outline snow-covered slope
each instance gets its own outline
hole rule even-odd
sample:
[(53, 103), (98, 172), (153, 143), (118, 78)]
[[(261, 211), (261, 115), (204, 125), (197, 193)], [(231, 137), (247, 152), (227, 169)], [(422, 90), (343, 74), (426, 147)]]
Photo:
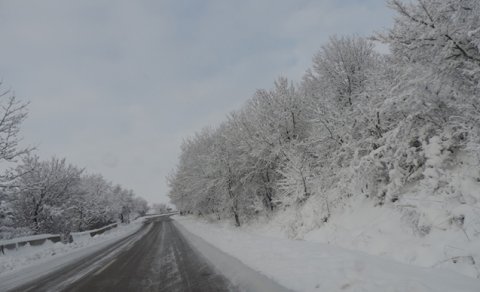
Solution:
[[(278, 238), (288, 238), (294, 228), (302, 229), (294, 234), (295, 239), (317, 242), (359, 251), (404, 263), (430, 268), (443, 268), (475, 278), (479, 276), (480, 264), (479, 260), (480, 252), (480, 241), (477, 234), (468, 229), (464, 229), (457, 226), (450, 226), (442, 228), (439, 224), (434, 226), (427, 234), (421, 235), (409, 224), (409, 213), (401, 210), (397, 207), (387, 206), (380, 207), (376, 206), (368, 199), (349, 202), (352, 204), (334, 212), (328, 222), (314, 228), (311, 221), (316, 219), (308, 216), (309, 212), (301, 210), (289, 210), (278, 214), (268, 220), (257, 221), (250, 224), (242, 229), (255, 234), (272, 236)], [(443, 217), (437, 216), (436, 221), (448, 221)]]
[[(424, 267), (445, 268), (476, 278), (480, 278), (480, 183), (477, 178), (478, 174), (478, 163), (469, 156), (458, 155), (449, 163), (444, 163), (443, 166), (429, 167), (425, 169), (423, 179), (404, 187), (398, 191), (395, 202), (387, 201), (380, 206), (375, 200), (359, 195), (344, 199), (331, 208), (331, 216), (326, 223), (318, 214), (323, 204), (322, 197), (312, 197), (302, 206), (277, 211), (273, 216), (251, 222), (246, 228), (257, 233), (320, 242), (381, 256), (385, 258)], [(434, 164), (439, 155), (430, 154), (430, 164)], [(341, 193), (343, 185), (331, 190), (332, 194)]]
[(253, 269), (258, 271), (288, 288), (297, 291), (433, 291), (480, 291), (480, 281), (443, 269), (436, 269), (422, 268), (404, 264), (359, 252), (345, 249), (325, 244), (307, 241), (284, 239), (256, 234), (243, 230), (234, 229), (228, 225), (210, 224), (199, 221), (191, 217), (175, 217), (177, 221), (190, 232), (202, 238), (226, 253), (231, 255)]

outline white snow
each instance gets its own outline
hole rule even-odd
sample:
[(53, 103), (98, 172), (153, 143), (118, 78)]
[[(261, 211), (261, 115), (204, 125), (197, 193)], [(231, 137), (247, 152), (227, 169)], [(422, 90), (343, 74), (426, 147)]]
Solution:
[[(452, 228), (443, 218), (448, 218), (443, 208), (431, 208), (419, 217), (419, 225), (425, 223), (433, 226), (428, 234), (420, 235), (404, 222), (410, 219), (407, 212), (400, 213), (387, 205), (381, 208), (372, 206), (371, 202), (365, 200), (354, 202), (355, 208), (348, 208), (343, 212), (335, 213), (328, 223), (319, 228), (306, 233), (303, 237), (305, 240), (324, 243), (349, 249), (362, 251), (371, 254), (409, 264), (425, 267), (445, 268), (475, 278), (479, 275), (480, 264), (473, 259), (479, 259), (480, 247), (480, 240), (472, 236), (468, 238), (462, 228)], [(401, 207), (406, 209), (419, 210), (412, 205), (405, 203)], [(461, 259), (454, 264), (452, 259)], [(458, 207), (456, 211), (462, 211)], [(412, 200), (417, 197), (412, 196)]]
[[(287, 288), (297, 291), (431, 291), (439, 292), (444, 291), (480, 291), (480, 281), (476, 279), (441, 268), (424, 268), (405, 264), (357, 251), (349, 250), (327, 244), (309, 241), (280, 238), (279, 233), (274, 231), (275, 236), (268, 236), (248, 231), (249, 227), (237, 229), (226, 224), (213, 224), (199, 221), (195, 218), (175, 216), (175, 220), (190, 232), (237, 259), (254, 270), (258, 271)], [(394, 237), (388, 242), (382, 242), (387, 250), (389, 244), (395, 241)], [(359, 240), (360, 245), (362, 234), (354, 234)], [(403, 243), (399, 242), (394, 245), (400, 248)], [(388, 232), (388, 223), (382, 227)]]

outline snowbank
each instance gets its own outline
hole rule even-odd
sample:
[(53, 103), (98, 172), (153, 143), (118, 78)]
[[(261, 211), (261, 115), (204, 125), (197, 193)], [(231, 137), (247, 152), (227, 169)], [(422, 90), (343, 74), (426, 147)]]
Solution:
[(480, 281), (466, 276), (442, 269), (433, 269), (417, 267), (388, 260), (361, 252), (344, 249), (321, 243), (286, 239), (256, 234), (224, 225), (202, 223), (191, 217), (185, 217), (175, 216), (174, 219), (190, 232), (215, 246), (224, 252), (236, 258), (246, 265), (285, 286), (296, 291), (436, 291), (480, 291)]
[[(317, 229), (306, 233), (303, 237), (305, 240), (325, 243), (350, 249), (363, 251), (373, 255), (377, 255), (404, 263), (430, 268), (443, 268), (475, 278), (479, 277), (480, 263), (480, 241), (478, 237), (468, 237), (463, 228), (442, 228), (441, 224), (437, 223), (429, 230), (428, 234), (421, 235), (404, 222), (409, 219), (405, 213), (386, 206), (381, 208), (374, 207), (369, 201), (356, 203), (354, 208), (349, 208), (345, 212), (335, 214), (328, 223)], [(435, 213), (432, 209), (428, 214), (438, 222), (443, 220), (440, 207)]]
[[(251, 233), (279, 238), (286, 238), (295, 231), (295, 239), (312, 241), (364, 252), (387, 259), (427, 268), (443, 268), (475, 278), (480, 276), (480, 214), (470, 214), (476, 207), (472, 205), (460, 205), (448, 208), (443, 206), (443, 200), (436, 198), (426, 198), (416, 193), (411, 192), (403, 195), (398, 204), (394, 205), (375, 206), (371, 199), (353, 198), (344, 206), (335, 210), (327, 222), (318, 222), (320, 218), (316, 214), (317, 204), (313, 201), (300, 210), (292, 208), (278, 213), (268, 219), (263, 218), (244, 225), (241, 229)], [(464, 225), (457, 225), (452, 220), (457, 217), (464, 218)], [(451, 214), (462, 214), (466, 217), (456, 216)], [(425, 228), (426, 232), (418, 226)]]

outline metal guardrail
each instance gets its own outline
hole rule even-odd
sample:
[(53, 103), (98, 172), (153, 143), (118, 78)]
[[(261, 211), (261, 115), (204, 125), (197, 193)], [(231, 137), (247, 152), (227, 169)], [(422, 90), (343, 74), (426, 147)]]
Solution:
[(76, 236), (88, 234), (92, 237), (96, 235), (101, 234), (108, 230), (118, 227), (118, 223), (114, 223), (103, 227), (96, 229), (79, 232), (72, 232), (71, 235)]
[(48, 240), (54, 243), (62, 241), (62, 236), (60, 235), (38, 235), (40, 236), (27, 237), (19, 238), (8, 240), (1, 242), (0, 240), (0, 252), (5, 255), (5, 250), (18, 250), (18, 248), (26, 246), (28, 244), (31, 246), (37, 246), (42, 245)]
[[(0, 254), (4, 254), (8, 250), (13, 251), (18, 249), (27, 245), (34, 246), (39, 246), (44, 244), (47, 240), (54, 243), (61, 242), (66, 238), (61, 235), (38, 235), (36, 236), (26, 237), (10, 239), (11, 240), (0, 241)], [(96, 229), (82, 232), (73, 233), (75, 235), (88, 234), (92, 237), (103, 233), (114, 228), (118, 227), (118, 223), (114, 223), (101, 228)], [(67, 242), (72, 242), (73, 240), (72, 233), (68, 239), (67, 237)]]
[(118, 227), (118, 223), (114, 223), (116, 224), (112, 224), (108, 226), (98, 229), (94, 231), (90, 232), (90, 236), (93, 237), (96, 235), (104, 233), (104, 232), (115, 228)]

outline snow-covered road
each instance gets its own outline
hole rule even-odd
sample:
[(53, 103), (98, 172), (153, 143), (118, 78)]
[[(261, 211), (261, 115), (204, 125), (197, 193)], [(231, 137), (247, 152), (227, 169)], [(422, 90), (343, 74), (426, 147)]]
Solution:
[[(180, 231), (168, 216), (155, 218), (151, 224), (146, 224), (136, 232), (114, 242), (94, 252), (83, 251), (74, 256), (74, 260), (65, 261), (60, 258), (56, 258), (54, 264), (50, 263), (45, 269), (38, 265), (19, 270), (15, 273), (11, 273), (0, 278), (0, 291), (113, 291), (117, 292), (126, 291), (275, 291), (289, 291), (271, 280), (261, 275), (226, 255), (221, 256), (221, 260), (232, 263), (236, 272), (246, 276), (243, 283), (238, 281), (233, 284), (200, 253), (196, 247), (192, 247), (191, 235), (187, 235), (185, 230)], [(214, 250), (215, 260), (219, 259), (218, 255), (219, 251)], [(197, 237), (193, 245), (198, 246), (199, 242)], [(255, 285), (249, 285), (253, 281)]]
[(186, 241), (172, 224), (170, 218), (164, 217), (154, 222), (150, 231), (130, 248), (126, 249), (92, 274), (76, 282), (68, 287), (65, 291), (110, 291), (114, 292), (131, 291), (223, 291), (235, 291), (226, 278), (214, 270), (210, 266)]

